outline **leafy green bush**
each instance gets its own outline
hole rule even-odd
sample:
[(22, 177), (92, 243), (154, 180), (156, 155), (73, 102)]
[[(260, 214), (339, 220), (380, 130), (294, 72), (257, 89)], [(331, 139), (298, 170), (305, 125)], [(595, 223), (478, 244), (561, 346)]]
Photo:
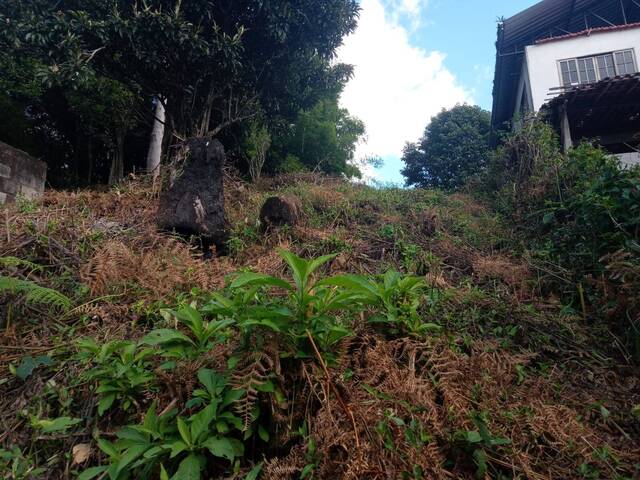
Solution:
[[(636, 293), (640, 283), (640, 167), (626, 169), (621, 167), (617, 159), (589, 143), (583, 143), (566, 154), (560, 152), (558, 139), (550, 126), (537, 120), (525, 124), (522, 129), (508, 138), (497, 153), (486, 183), (488, 190), (495, 188), (493, 197), (497, 206), (512, 218), (528, 237), (533, 266), (545, 265), (541, 270), (569, 298), (579, 303), (581, 311), (586, 317), (590, 290), (600, 289), (597, 295), (591, 296), (596, 308), (611, 310), (611, 302), (626, 311), (617, 312), (620, 320), (614, 327), (628, 337), (640, 355), (640, 325), (628, 322), (627, 318), (638, 318), (635, 314), (640, 308)], [(618, 292), (617, 298), (611, 298), (609, 293), (612, 289)], [(599, 286), (594, 279), (601, 280)]]
[[(406, 333), (421, 336), (441, 329), (436, 324), (424, 322), (423, 317), (438, 301), (437, 290), (427, 288), (423, 279), (389, 272), (384, 277), (344, 276), (324, 277), (317, 272), (336, 256), (332, 255), (306, 260), (284, 250), (281, 255), (291, 270), (291, 281), (258, 273), (246, 272), (234, 275), (225, 291), (206, 294), (197, 302), (161, 312), (166, 327), (153, 330), (138, 342), (117, 341), (99, 345), (92, 339), (80, 340), (78, 358), (91, 367), (84, 375), (96, 384), (100, 399), (98, 407), (99, 416), (117, 404), (126, 412), (134, 403), (139, 410), (150, 403), (149, 393), (157, 391), (156, 369), (171, 371), (181, 363), (201, 362), (216, 345), (232, 343), (235, 348), (227, 360), (228, 368), (224, 373), (201, 367), (197, 374), (200, 386), (194, 390), (179, 412), (174, 404), (157, 414), (155, 401), (149, 407), (142, 424), (129, 425), (117, 431), (114, 443), (101, 438), (97, 444), (108, 458), (107, 464), (87, 469), (79, 478), (85, 480), (105, 475), (111, 480), (131, 478), (150, 478), (159, 473), (160, 478), (200, 478), (203, 472), (239, 471), (247, 440), (269, 442), (270, 433), (262, 423), (260, 396), (270, 400), (275, 408), (286, 407), (287, 401), (280, 386), (281, 376), (273, 367), (282, 359), (295, 362), (317, 360), (325, 367), (336, 359), (337, 347), (341, 340), (353, 334), (354, 324), (364, 318), (393, 335)], [(277, 345), (276, 360), (266, 358), (273, 352), (264, 351), (267, 342)], [(247, 478), (256, 478), (259, 469), (257, 465)]]
[(101, 416), (114, 405), (117, 399), (121, 408), (126, 411), (136, 403), (136, 398), (141, 397), (144, 392), (150, 390), (155, 377), (151, 370), (151, 365), (150, 357), (156, 352), (149, 348), (139, 349), (136, 343), (128, 341), (112, 341), (100, 346), (91, 337), (78, 342), (79, 353), (78, 358), (91, 367), (84, 375), (87, 380), (97, 381), (97, 387), (96, 392), (99, 396), (98, 413)]
[(557, 200), (548, 201), (542, 213), (542, 224), (549, 232), (548, 237), (558, 255), (558, 260), (565, 264), (587, 271), (594, 270), (597, 274), (602, 273), (603, 267), (598, 261), (605, 255), (621, 249), (627, 249), (640, 254), (640, 170), (622, 170), (617, 161), (586, 143), (569, 153), (566, 169), (561, 178), (564, 186)]
[(619, 162), (604, 151), (585, 142), (565, 155), (560, 153), (557, 138), (551, 127), (539, 121), (533, 121), (511, 136), (498, 151), (489, 178), (490, 186), (496, 187), (495, 199), (504, 212), (508, 213), (540, 243), (548, 245), (552, 261), (575, 271), (579, 276), (585, 273), (602, 273), (603, 265), (598, 261), (605, 255), (624, 248), (640, 253), (640, 169), (622, 169)]

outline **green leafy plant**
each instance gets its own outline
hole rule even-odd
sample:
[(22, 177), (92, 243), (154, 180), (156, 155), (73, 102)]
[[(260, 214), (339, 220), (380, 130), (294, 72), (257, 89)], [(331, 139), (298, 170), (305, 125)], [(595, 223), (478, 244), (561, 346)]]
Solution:
[(40, 431), (45, 434), (50, 433), (65, 433), (72, 427), (82, 422), (82, 420), (80, 419), (68, 417), (60, 417), (53, 419), (43, 419), (36, 417), (31, 417), (31, 426), (35, 429)]
[(228, 329), (234, 322), (229, 319), (206, 321), (199, 311), (189, 304), (176, 311), (167, 309), (160, 310), (162, 315), (168, 323), (178, 323), (186, 327), (190, 335), (188, 336), (176, 329), (155, 329), (143, 338), (142, 343), (153, 346), (161, 346), (163, 355), (176, 358), (195, 358), (211, 349), (214, 344), (223, 341), (226, 337)]
[(139, 478), (150, 478), (154, 476), (154, 472), (162, 478), (169, 478), (167, 471), (175, 470), (173, 479), (199, 479), (208, 461), (224, 461), (231, 462), (244, 455), (244, 443), (232, 435), (233, 431), (241, 432), (242, 420), (234, 415), (230, 408), (233, 403), (242, 393), (230, 388), (222, 376), (211, 370), (202, 369), (197, 373), (202, 387), (194, 392), (194, 397), (187, 405), (190, 410), (198, 406), (207, 405), (188, 417), (176, 416), (175, 410), (162, 415), (157, 414), (155, 402), (147, 412), (142, 425), (130, 425), (117, 432), (115, 443), (100, 438), (97, 445), (109, 457), (109, 464), (86, 470), (79, 478), (83, 480), (87, 480), (106, 473), (111, 480), (119, 480), (132, 477)]
[(101, 416), (117, 402), (125, 411), (137, 404), (137, 398), (141, 397), (144, 391), (154, 390), (153, 382), (156, 378), (151, 370), (152, 366), (151, 359), (155, 352), (152, 348), (139, 348), (136, 343), (128, 341), (113, 341), (100, 346), (91, 337), (78, 341), (79, 359), (92, 368), (84, 372), (84, 377), (92, 381), (97, 381), (96, 393), (101, 397), (98, 404), (98, 414)]
[[(430, 315), (433, 306), (438, 303), (440, 294), (437, 289), (428, 288), (424, 280), (418, 277), (404, 276), (397, 272), (391, 271), (379, 278), (351, 275), (322, 278), (316, 278), (316, 271), (336, 256), (329, 255), (310, 260), (303, 259), (290, 252), (281, 253), (292, 274), (293, 283), (271, 276), (248, 272), (237, 275), (230, 283), (228, 294), (212, 293), (211, 300), (199, 309), (203, 313), (215, 317), (220, 322), (231, 322), (240, 332), (243, 338), (249, 339), (262, 332), (276, 334), (291, 346), (297, 356), (312, 356), (309, 336), (322, 352), (328, 352), (344, 338), (352, 334), (351, 325), (359, 312), (371, 311), (368, 317), (370, 322), (391, 326), (394, 332), (421, 336), (429, 332), (440, 331), (440, 325), (424, 321), (425, 313)], [(285, 294), (273, 293), (274, 288)]]
[(378, 280), (354, 275), (346, 275), (324, 280), (323, 285), (334, 285), (349, 289), (352, 295), (357, 295), (361, 303), (374, 308), (375, 313), (369, 318), (369, 322), (390, 325), (396, 333), (407, 333), (411, 335), (422, 336), (430, 332), (439, 332), (442, 327), (434, 323), (424, 321), (424, 316), (419, 309), (429, 300), (431, 304), (437, 301), (438, 291), (428, 287), (425, 281), (420, 277), (402, 276), (399, 272), (389, 271)]
[(34, 370), (42, 366), (52, 366), (54, 362), (52, 358), (46, 355), (42, 355), (35, 358), (29, 356), (23, 357), (17, 369), (12, 365), (9, 366), (11, 372), (15, 374), (15, 376), (24, 381), (32, 374)]
[(14, 447), (10, 450), (0, 448), (0, 474), (4, 478), (16, 480), (29, 480), (35, 478), (42, 478), (46, 473), (46, 468), (34, 466), (33, 461), (30, 457), (26, 457), (18, 447)]
[(470, 452), (477, 467), (476, 474), (477, 478), (481, 479), (485, 478), (489, 468), (487, 452), (495, 453), (496, 447), (510, 445), (512, 440), (501, 437), (497, 437), (492, 434), (487, 426), (488, 420), (488, 412), (472, 412), (471, 418), (478, 430), (462, 432), (462, 431), (456, 433), (456, 438), (463, 446), (464, 450)]
[[(293, 283), (271, 276), (248, 272), (237, 275), (229, 285), (231, 296), (213, 295), (210, 303), (203, 307), (202, 311), (220, 318), (232, 318), (235, 324), (245, 338), (264, 330), (280, 334), (296, 351), (296, 355), (307, 356), (311, 354), (308, 344), (309, 334), (322, 350), (328, 350), (343, 338), (351, 334), (346, 321), (347, 314), (358, 309), (357, 299), (361, 296), (356, 292), (339, 290), (314, 279), (314, 274), (320, 267), (333, 259), (337, 255), (329, 255), (306, 261), (290, 252), (279, 252), (288, 265), (292, 274)], [(268, 292), (274, 288), (286, 292), (286, 296), (269, 295)]]
[(48, 306), (59, 310), (65, 312), (71, 309), (72, 301), (65, 295), (53, 289), (43, 287), (34, 282), (27, 280), (12, 277), (0, 276), (0, 294), (23, 295), (27, 303)]

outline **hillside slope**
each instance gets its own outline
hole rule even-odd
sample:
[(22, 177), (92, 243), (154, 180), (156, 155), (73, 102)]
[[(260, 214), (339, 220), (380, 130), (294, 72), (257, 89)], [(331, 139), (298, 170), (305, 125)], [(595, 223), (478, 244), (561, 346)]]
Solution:
[[(267, 180), (257, 187), (227, 178), (227, 209), (232, 232), (229, 256), (209, 259), (181, 239), (157, 232), (152, 221), (157, 205), (156, 193), (142, 181), (133, 181), (111, 192), (51, 192), (40, 202), (7, 207), (0, 246), (2, 335), (0, 339), (0, 478), (72, 478), (84, 471), (84, 478), (200, 478), (302, 478), (426, 478), (635, 478), (640, 460), (640, 380), (614, 338), (605, 338), (572, 309), (562, 305), (546, 284), (544, 269), (533, 267), (517, 235), (490, 209), (467, 195), (418, 190), (374, 189), (308, 175)], [(318, 268), (314, 279), (339, 278), (288, 298), (285, 285), (254, 276), (234, 277), (234, 272), (255, 272), (289, 280), (292, 274), (283, 249), (308, 260), (335, 253)], [(301, 225), (263, 231), (257, 223), (259, 208), (273, 194), (298, 197), (305, 213)], [(265, 319), (283, 320), (298, 300), (318, 312), (321, 292), (333, 304), (307, 324), (284, 331)], [(378, 303), (365, 299), (367, 284), (391, 292)], [(193, 436), (196, 422), (206, 422), (198, 433), (216, 432), (201, 444)], [(205, 421), (198, 408), (212, 401), (218, 411)], [(219, 325), (201, 343), (196, 326)], [(390, 271), (401, 272), (401, 276), (376, 277)], [(215, 390), (229, 400), (214, 401)], [(53, 290), (35, 291), (35, 285)]]

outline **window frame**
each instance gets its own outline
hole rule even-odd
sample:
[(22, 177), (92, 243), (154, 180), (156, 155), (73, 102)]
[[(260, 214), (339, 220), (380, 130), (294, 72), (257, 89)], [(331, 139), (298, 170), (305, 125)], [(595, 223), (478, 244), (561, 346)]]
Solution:
[[(624, 50), (620, 50), (613, 53), (614, 63), (617, 75), (625, 75), (629, 74), (638, 73), (638, 66), (636, 61), (634, 49), (626, 49)], [(624, 58), (626, 53), (629, 53), (631, 58), (632, 71), (630, 72), (620, 73), (618, 69), (617, 55), (623, 55), (623, 61), (624, 65), (628, 65)]]
[[(557, 61), (557, 67), (561, 86), (566, 88), (584, 85), (588, 85), (611, 77), (612, 76), (602, 77), (598, 61), (599, 57), (604, 57), (611, 56), (613, 63), (613, 68), (615, 73), (614, 77), (629, 74), (638, 73), (639, 71), (634, 48), (624, 49), (584, 56), (562, 59)], [(621, 74), (616, 57), (617, 53), (623, 55), (628, 52), (631, 56), (632, 68), (632, 73), (625, 72)], [(565, 83), (562, 67), (565, 63), (569, 65), (570, 63), (574, 64), (578, 82)], [(581, 72), (580, 65), (580, 61), (584, 61), (586, 66), (589, 60), (595, 68), (595, 81), (590, 81), (587, 77), (587, 81), (583, 82), (581, 77), (585, 74), (589, 76), (590, 69)], [(571, 77), (572, 68), (569, 68), (569, 77)], [(628, 65), (628, 63), (623, 64)]]

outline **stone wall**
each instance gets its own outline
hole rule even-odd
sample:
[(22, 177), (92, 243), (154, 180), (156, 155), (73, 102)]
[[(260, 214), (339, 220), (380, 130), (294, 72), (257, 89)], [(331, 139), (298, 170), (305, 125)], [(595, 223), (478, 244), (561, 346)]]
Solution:
[(16, 197), (23, 196), (27, 198), (34, 198), (40, 196), (44, 191), (47, 169), (47, 167), (45, 163), (32, 157), (26, 153), (1, 142), (0, 143), (0, 204), (15, 201)]

